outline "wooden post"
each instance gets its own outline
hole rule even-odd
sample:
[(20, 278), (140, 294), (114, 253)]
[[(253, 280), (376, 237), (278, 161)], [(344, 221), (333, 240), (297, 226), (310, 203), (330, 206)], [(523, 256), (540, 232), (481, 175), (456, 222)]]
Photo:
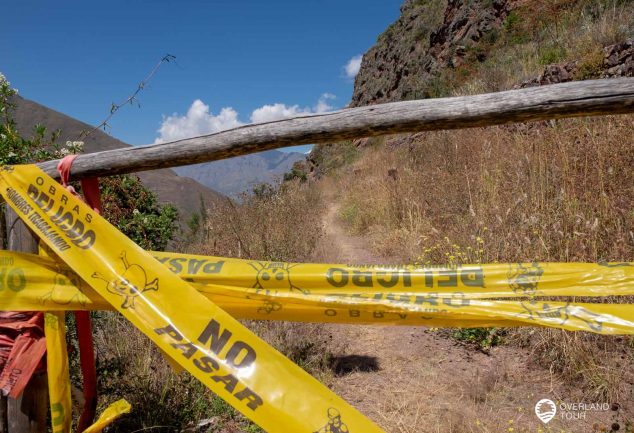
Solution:
[[(6, 398), (6, 426), (0, 418), (0, 432), (11, 433), (46, 433), (46, 419), (48, 408), (48, 388), (46, 374), (40, 373), (33, 376), (19, 399)], [(38, 241), (36, 236), (29, 230), (12, 209), (6, 206), (5, 213), (7, 244), (7, 249), (11, 250), (37, 254), (38, 250)], [(0, 403), (0, 415), (3, 407)]]

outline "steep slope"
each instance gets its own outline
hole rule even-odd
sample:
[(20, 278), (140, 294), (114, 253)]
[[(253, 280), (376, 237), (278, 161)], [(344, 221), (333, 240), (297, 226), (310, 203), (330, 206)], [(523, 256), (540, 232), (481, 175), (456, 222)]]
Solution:
[[(200, 209), (200, 196), (207, 203), (211, 203), (221, 198), (221, 194), (189, 178), (178, 176), (173, 170), (167, 169), (148, 171), (138, 173), (144, 185), (157, 194), (160, 201), (173, 203), (179, 210), (184, 219)], [(94, 127), (32, 101), (17, 96), (14, 101), (16, 105), (14, 116), (18, 129), (23, 136), (30, 136), (34, 124), (42, 124), (51, 131), (61, 129), (60, 141), (64, 142), (68, 140), (77, 140), (82, 131), (90, 130)], [(129, 145), (101, 131), (95, 131), (85, 139), (85, 152), (90, 153), (126, 147)]]
[(510, 2), (506, 0), (452, 0), (446, 1), (424, 0), (406, 0), (401, 8), (401, 16), (379, 36), (376, 44), (365, 53), (355, 83), (351, 106), (358, 106), (399, 100), (416, 99), (439, 96), (440, 90), (436, 79), (443, 68), (456, 68), (474, 56), (479, 60), (483, 60), (484, 52), (479, 46), (487, 43), (492, 35), (502, 24), (510, 11)]
[(174, 169), (178, 174), (189, 177), (224, 194), (235, 195), (250, 190), (255, 185), (261, 183), (271, 183), (282, 177), (284, 173), (289, 172), (295, 162), (306, 160), (306, 155), (294, 152), (283, 152), (275, 150), (270, 151), (262, 152), (220, 161), (181, 167)]

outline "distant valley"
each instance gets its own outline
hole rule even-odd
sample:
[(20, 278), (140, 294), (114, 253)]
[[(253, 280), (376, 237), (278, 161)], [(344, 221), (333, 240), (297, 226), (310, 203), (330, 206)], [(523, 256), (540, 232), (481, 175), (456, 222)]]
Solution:
[(189, 177), (204, 185), (229, 196), (236, 196), (241, 193), (251, 191), (254, 186), (261, 183), (273, 183), (283, 177), (284, 173), (289, 172), (295, 162), (306, 160), (306, 154), (294, 152), (284, 152), (276, 150), (272, 150), (224, 160), (180, 167), (174, 169), (179, 175)]

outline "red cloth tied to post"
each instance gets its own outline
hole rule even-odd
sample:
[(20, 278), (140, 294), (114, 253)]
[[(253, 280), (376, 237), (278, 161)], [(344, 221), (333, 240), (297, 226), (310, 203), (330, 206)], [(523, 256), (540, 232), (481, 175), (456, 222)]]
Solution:
[(35, 372), (44, 370), (43, 356), (46, 351), (46, 342), (44, 336), (44, 316), (42, 312), (0, 312), (0, 389), (3, 395), (13, 398), (19, 397)]
[[(85, 311), (76, 311), (75, 316), (80, 352), (80, 362), (83, 379), (83, 392), (85, 403), (78, 424), (78, 431), (83, 431), (91, 424), (95, 416), (97, 404), (97, 384), (94, 349), (92, 338), (92, 327), (89, 312)], [(98, 178), (86, 178), (81, 180), (81, 184), (84, 200), (94, 211), (100, 214), (102, 211), (98, 181)], [(70, 155), (65, 157), (59, 162), (57, 169), (60, 174), (60, 180), (62, 184), (68, 191), (74, 195), (79, 196), (73, 187), (69, 183), (72, 164), (77, 155)]]
[[(99, 187), (98, 182), (98, 178), (90, 177), (92, 178), (86, 178), (81, 180), (82, 191), (84, 195), (84, 201), (94, 210), (100, 214), (102, 213)], [(59, 162), (57, 169), (60, 174), (60, 181), (65, 188), (75, 196), (80, 196), (69, 183), (72, 164), (75, 159), (78, 155), (68, 155)]]

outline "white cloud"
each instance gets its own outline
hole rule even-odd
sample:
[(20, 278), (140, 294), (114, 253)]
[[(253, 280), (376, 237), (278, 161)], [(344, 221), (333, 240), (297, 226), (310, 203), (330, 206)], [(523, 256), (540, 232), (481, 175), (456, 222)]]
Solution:
[[(153, 143), (158, 144), (217, 132), (243, 125), (238, 118), (238, 113), (231, 107), (222, 108), (217, 116), (211, 113), (208, 105), (197, 99), (192, 104), (185, 115), (174, 114), (170, 116), (164, 117), (158, 132), (158, 136)], [(323, 93), (314, 107), (301, 107), (297, 105), (288, 105), (281, 103), (268, 104), (253, 110), (250, 116), (250, 122), (255, 123), (268, 122), (287, 118), (327, 112), (335, 108), (329, 103), (337, 97), (330, 93)]]
[(257, 123), (268, 122), (293, 117), (303, 116), (312, 114), (328, 112), (335, 108), (327, 102), (336, 99), (336, 95), (329, 93), (323, 93), (320, 97), (317, 103), (314, 107), (304, 107), (302, 108), (297, 105), (288, 106), (282, 103), (277, 103), (269, 105), (265, 105), (254, 110), (251, 115), (250, 119), (252, 123)]
[(301, 108), (297, 105), (288, 106), (282, 103), (276, 103), (269, 105), (265, 105), (253, 111), (250, 118), (252, 123), (257, 123), (273, 121), (296, 116), (307, 115), (311, 113), (310, 108)]
[(362, 55), (358, 55), (351, 58), (344, 67), (346, 75), (349, 78), (355, 78), (358, 73), (360, 69), (362, 59)]
[(159, 135), (155, 140), (154, 144), (173, 141), (181, 139), (213, 133), (242, 125), (243, 123), (238, 120), (238, 114), (233, 108), (229, 107), (222, 108), (219, 114), (215, 115), (209, 111), (209, 106), (205, 104), (198, 98), (192, 104), (185, 115), (181, 116), (175, 113), (170, 116), (164, 117), (161, 126), (158, 131)]
[(320, 97), (317, 104), (314, 108), (315, 113), (322, 113), (330, 111), (332, 111), (334, 107), (327, 102), (336, 99), (335, 95), (331, 93), (325, 93), (320, 96)]

